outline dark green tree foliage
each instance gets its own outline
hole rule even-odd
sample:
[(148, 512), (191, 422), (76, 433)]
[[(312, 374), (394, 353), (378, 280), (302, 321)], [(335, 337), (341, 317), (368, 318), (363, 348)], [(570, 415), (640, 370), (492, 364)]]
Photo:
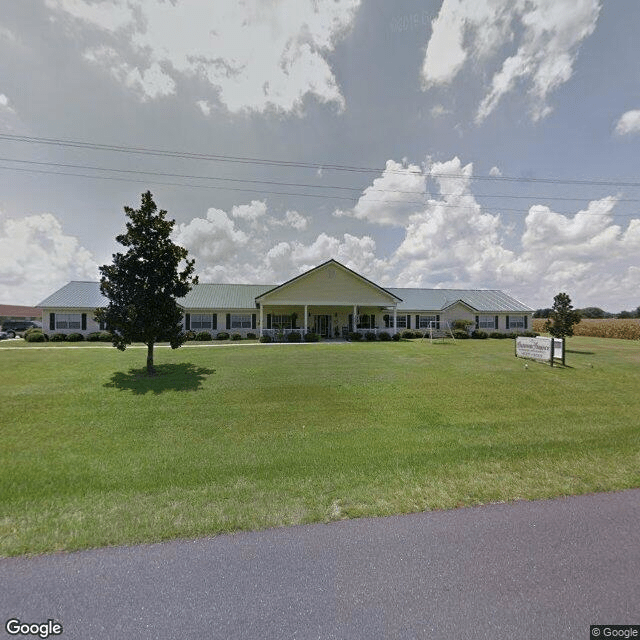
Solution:
[(552, 336), (559, 338), (573, 336), (573, 326), (581, 321), (580, 313), (573, 309), (569, 295), (565, 293), (560, 293), (554, 297), (554, 301), (551, 313), (548, 320), (545, 324), (545, 330), (549, 332)]
[[(101, 275), (100, 290), (109, 301), (108, 307), (96, 310), (96, 321), (104, 322), (113, 335), (111, 343), (121, 351), (133, 342), (142, 342), (147, 345), (147, 372), (150, 376), (155, 374), (153, 359), (154, 343), (167, 340), (173, 349), (180, 347), (186, 339), (182, 331), (182, 311), (175, 300), (186, 295), (198, 280), (193, 274), (195, 260), (187, 260), (188, 253), (186, 249), (173, 243), (170, 237), (176, 221), (166, 219), (167, 212), (163, 210), (158, 211), (151, 194), (148, 190), (142, 197), (140, 210), (124, 207), (128, 221), (126, 225), (127, 232), (116, 237), (117, 242), (129, 249), (124, 253), (113, 254), (113, 264), (100, 266)], [(179, 267), (184, 260), (185, 266), (180, 272)]]

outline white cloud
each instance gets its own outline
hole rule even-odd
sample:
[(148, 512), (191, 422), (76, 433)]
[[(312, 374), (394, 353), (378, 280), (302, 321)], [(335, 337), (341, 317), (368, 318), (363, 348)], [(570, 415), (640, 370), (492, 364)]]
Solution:
[(522, 84), (527, 85), (533, 121), (544, 118), (552, 109), (546, 102), (550, 93), (571, 78), (579, 47), (583, 40), (593, 33), (601, 9), (599, 0), (445, 0), (432, 26), (432, 34), (427, 46), (422, 72), (422, 83), (425, 90), (433, 86), (451, 84), (466, 64), (493, 62), (504, 45), (516, 42), (517, 51), (503, 60), (501, 69), (493, 75), (490, 90), (480, 103), (475, 120), (480, 123), (494, 110), (501, 99)]
[(4, 114), (16, 114), (15, 109), (11, 105), (9, 98), (4, 94), (0, 92), (0, 112), (4, 112)]
[(489, 171), (489, 175), (493, 177), (498, 177), (502, 176), (502, 172), (501, 171), (497, 166), (493, 166)]
[(265, 216), (267, 208), (266, 203), (262, 201), (253, 200), (249, 205), (244, 205), (234, 206), (232, 209), (232, 217), (250, 221), (255, 221)]
[(102, 46), (87, 50), (84, 54), (84, 58), (91, 62), (107, 68), (113, 77), (127, 87), (138, 92), (142, 100), (153, 99), (175, 93), (176, 85), (172, 77), (165, 73), (157, 62), (153, 62), (148, 68), (142, 70), (125, 62), (120, 56), (116, 50), (110, 47)]
[(65, 234), (58, 219), (50, 213), (33, 215), (20, 219), (0, 218), (0, 300), (8, 304), (35, 305), (70, 280), (96, 280), (98, 276), (97, 266), (93, 257), (89, 251), (80, 245), (76, 237)]
[(372, 185), (366, 188), (363, 194), (353, 208), (349, 210), (336, 210), (334, 216), (348, 216), (382, 225), (403, 226), (413, 213), (422, 209), (426, 193), (426, 178), (420, 166), (413, 164), (405, 165), (388, 159), (385, 169), (380, 177), (375, 179)]
[(627, 135), (640, 133), (640, 110), (631, 110), (624, 113), (619, 119), (614, 132), (619, 135)]
[[(117, 79), (129, 87), (152, 87), (147, 96), (151, 98), (164, 95), (145, 74), (180, 74), (201, 79), (217, 91), (221, 102), (232, 112), (251, 110), (261, 112), (271, 108), (300, 113), (304, 97), (310, 93), (322, 102), (330, 102), (343, 109), (344, 101), (326, 56), (350, 27), (361, 0), (346, 0), (340, 3), (329, 0), (283, 0), (273, 3), (251, 0), (245, 2), (197, 0), (186, 3), (145, 0), (134, 7), (126, 0), (108, 0), (97, 4), (88, 0), (46, 0), (49, 7), (105, 32), (105, 36), (126, 35), (132, 49), (128, 52), (117, 51), (122, 61), (115, 66), (110, 56), (91, 54), (94, 60), (106, 66)], [(148, 59), (147, 69), (142, 71), (131, 61), (140, 57)], [(142, 78), (127, 81), (134, 69)], [(165, 89), (169, 82), (163, 77)], [(198, 103), (205, 114), (207, 109)]]
[(200, 218), (195, 218), (188, 223), (179, 224), (174, 232), (174, 241), (188, 249), (191, 256), (196, 258), (196, 262), (205, 264), (222, 262), (234, 258), (238, 252), (242, 252), (249, 242), (249, 235), (235, 227), (235, 223), (223, 210), (211, 208), (207, 211), (206, 219)]

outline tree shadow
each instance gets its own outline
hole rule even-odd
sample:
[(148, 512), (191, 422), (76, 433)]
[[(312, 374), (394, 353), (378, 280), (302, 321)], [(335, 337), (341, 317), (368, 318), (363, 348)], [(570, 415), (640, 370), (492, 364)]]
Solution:
[(584, 351), (578, 350), (566, 349), (567, 353), (579, 354), (586, 355), (595, 355), (595, 353), (590, 351)]
[(148, 393), (160, 394), (166, 391), (196, 391), (200, 389), (206, 377), (215, 373), (215, 370), (197, 366), (191, 363), (181, 363), (179, 364), (164, 364), (156, 366), (156, 375), (152, 377), (148, 376), (145, 368), (130, 369), (127, 373), (117, 372), (113, 374), (110, 381), (105, 383), (104, 387), (117, 388), (124, 391), (130, 391), (138, 396)]

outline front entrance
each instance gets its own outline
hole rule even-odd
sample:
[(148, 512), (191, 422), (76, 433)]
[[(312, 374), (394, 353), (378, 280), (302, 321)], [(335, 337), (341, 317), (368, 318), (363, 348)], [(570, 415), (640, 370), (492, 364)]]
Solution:
[(331, 334), (331, 315), (314, 315), (314, 333), (322, 337), (328, 338)]

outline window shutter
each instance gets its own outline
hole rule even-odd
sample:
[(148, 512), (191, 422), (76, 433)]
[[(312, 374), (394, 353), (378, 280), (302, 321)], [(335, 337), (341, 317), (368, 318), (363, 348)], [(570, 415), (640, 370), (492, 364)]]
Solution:
[(375, 314), (371, 314), (370, 319), (370, 328), (374, 329), (376, 326)]
[(389, 328), (390, 326), (390, 316), (387, 314), (386, 313), (383, 317), (385, 328)]
[(411, 318), (410, 314), (407, 314), (406, 317), (406, 328), (409, 329), (410, 327), (410, 318)]
[(50, 324), (49, 326), (50, 330), (55, 330), (55, 313), (50, 313)]
[(272, 329), (272, 318), (271, 314), (267, 314), (267, 329)]
[(479, 330), (479, 317), (477, 314), (475, 317), (475, 329), (478, 330)]
[(353, 314), (349, 314), (349, 321), (348, 319), (349, 325), (349, 331), (352, 332), (354, 331), (353, 326)]
[(494, 324), (494, 328), (497, 330), (499, 327), (499, 318), (496, 314)]
[(415, 329), (419, 329), (420, 327), (420, 317), (421, 316), (417, 315), (415, 317)]
[(256, 329), (257, 324), (256, 326), (257, 319), (256, 314), (252, 314), (252, 329)]
[(217, 330), (217, 314), (213, 313), (215, 314), (212, 314), (212, 328), (213, 330)]
[(507, 314), (506, 319), (506, 328), (508, 331), (510, 327), (509, 324), (510, 324), (509, 321), (509, 317)]
[(528, 316), (526, 315), (524, 315), (524, 326), (525, 330), (528, 329)]
[(227, 313), (226, 316), (226, 328), (227, 330), (231, 329), (231, 314)]
[(185, 330), (189, 331), (191, 327), (190, 320), (190, 314), (186, 313), (188, 314), (185, 314)]
[(436, 315), (436, 329), (440, 330), (440, 314)]
[(86, 313), (82, 313), (81, 318), (81, 328), (82, 330), (86, 330), (87, 328), (87, 315)]

